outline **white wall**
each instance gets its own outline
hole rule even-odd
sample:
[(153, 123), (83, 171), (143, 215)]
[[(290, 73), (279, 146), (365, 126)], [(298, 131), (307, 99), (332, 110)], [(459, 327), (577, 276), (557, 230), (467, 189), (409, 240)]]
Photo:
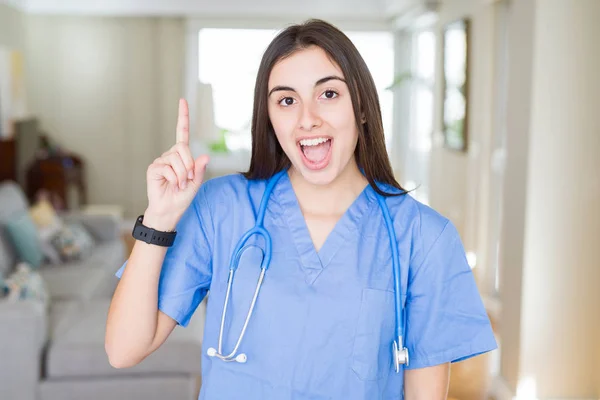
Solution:
[[(600, 3), (594, 0), (583, 0), (578, 2), (522, 0), (510, 3), (509, 16), (508, 106), (506, 121), (507, 143), (503, 193), (500, 261), (501, 265), (501, 319), (499, 324), (502, 349), (501, 374), (510, 393), (516, 394), (518, 386), (529, 379), (536, 385), (538, 398), (599, 398), (600, 377), (600, 297), (598, 287), (600, 280), (600, 248), (595, 244), (600, 236), (600, 184), (598, 180), (600, 143), (600, 120), (597, 115), (600, 80), (595, 72), (600, 69), (600, 50), (595, 41), (600, 32), (595, 21), (600, 13)], [(494, 52), (498, 45), (495, 25), (499, 2), (459, 0), (444, 2), (440, 9), (440, 26), (463, 16), (471, 17), (472, 29), (469, 135), (469, 153), (462, 154), (446, 150), (440, 144), (439, 135), (432, 151), (431, 205), (450, 217), (458, 226), (468, 251), (476, 248), (480, 254), (483, 245), (479, 239), (488, 228), (486, 219), (492, 212), (485, 204), (490, 201), (491, 152), (496, 126), (492, 124), (498, 119), (495, 81), (499, 64)], [(441, 87), (438, 87), (436, 119), (437, 135), (441, 132)], [(438, 76), (441, 80), (441, 57), (438, 61)]]
[[(494, 60), (494, 7), (493, 3), (477, 0), (454, 0), (442, 2), (439, 15), (436, 63), (437, 73), (433, 146), (430, 157), (430, 204), (453, 221), (460, 233), (467, 251), (477, 251), (480, 213), (480, 203), (485, 200), (486, 189), (485, 185), (490, 163), (490, 138), (492, 134), (492, 90), (494, 78), (493, 64)], [(442, 48), (443, 42), (441, 34), (444, 25), (464, 17), (470, 18), (471, 24), (470, 31), (471, 49), (469, 68), (468, 117), (468, 149), (466, 153), (454, 151), (443, 147), (442, 120), (443, 89)]]
[(91, 1), (70, 0), (11, 0), (20, 4), (22, 8), (30, 12), (39, 13), (65, 15), (154, 16), (186, 16), (225, 17), (246, 19), (250, 18), (279, 17), (297, 17), (304, 18), (316, 16), (328, 18), (336, 17), (363, 20), (369, 19), (384, 20), (384, 9), (383, 0), (331, 0), (327, 1), (317, 0), (291, 1), (269, 0), (228, 0), (224, 1), (200, 0), (114, 0)]
[(24, 16), (21, 12), (14, 8), (0, 3), (0, 46), (3, 46), (16, 49), (20, 49), (23, 47), (23, 43), (24, 23), (23, 25)]
[(596, 20), (600, 12), (600, 4), (594, 0), (571, 2), (556, 0), (511, 2), (510, 18), (509, 69), (507, 132), (507, 156), (503, 205), (501, 290), (502, 316), (500, 332), (503, 346), (501, 375), (513, 396), (526, 382), (536, 391), (530, 395), (540, 399), (569, 398), (591, 399), (600, 396), (600, 293), (597, 288), (600, 281), (600, 248), (596, 245), (600, 234), (600, 186), (597, 176), (600, 165), (600, 120), (596, 112), (600, 106), (596, 93), (600, 88), (596, 71), (600, 68), (600, 52), (595, 39), (600, 33)]
[(528, 189), (527, 171), (528, 167), (531, 108), (534, 43), (535, 17), (535, 0), (525, 0), (511, 3), (509, 13), (508, 88), (506, 132), (507, 138), (506, 161), (502, 207), (502, 223), (500, 257), (500, 295), (502, 306), (500, 337), (502, 342), (501, 363), (501, 375), (509, 389), (514, 395), (520, 378), (521, 330), (522, 312), (521, 308), (522, 294), (525, 289), (522, 279), (524, 265), (526, 204)]
[(600, 14), (600, 3), (596, 0), (579, 0), (575, 2), (560, 0), (537, 1), (534, 42), (535, 52), (533, 69), (528, 187), (523, 285), (521, 343), (521, 377), (534, 376), (539, 398), (598, 398), (596, 373), (600, 365), (596, 350), (600, 345), (600, 245), (600, 182), (598, 175), (600, 168), (600, 119), (598, 115), (600, 84), (600, 47), (597, 42), (600, 32), (597, 21)]
[(175, 142), (175, 127), (178, 99), (182, 94), (184, 47), (184, 23), (178, 18), (138, 18), (58, 17), (27, 15), (25, 50), (27, 69), (28, 95), (32, 114), (40, 118), (42, 126), (52, 138), (83, 157), (87, 164), (88, 199), (92, 203), (104, 203), (124, 205), (127, 216), (136, 216), (144, 211), (147, 204), (145, 177), (146, 168), (151, 162)]

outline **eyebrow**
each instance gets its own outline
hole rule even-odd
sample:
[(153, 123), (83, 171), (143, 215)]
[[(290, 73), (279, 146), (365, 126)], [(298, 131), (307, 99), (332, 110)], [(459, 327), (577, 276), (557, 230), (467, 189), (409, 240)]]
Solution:
[[(315, 86), (314, 84), (315, 87), (327, 82), (331, 80), (338, 80), (345, 83), (347, 82), (342, 78), (338, 76), (334, 75), (330, 75), (320, 79), (316, 81)], [(293, 88), (288, 86), (284, 86), (278, 85), (280, 86), (276, 86), (270, 90), (268, 96), (277, 91), (291, 91), (295, 92), (297, 91)]]

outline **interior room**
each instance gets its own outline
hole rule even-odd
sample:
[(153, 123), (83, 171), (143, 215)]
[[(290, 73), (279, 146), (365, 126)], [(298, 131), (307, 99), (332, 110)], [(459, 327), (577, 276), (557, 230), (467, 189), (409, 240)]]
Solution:
[(189, 106), (189, 147), (193, 156), (209, 155), (205, 181), (248, 170), (252, 156), (252, 124), (255, 83), (264, 51), (275, 36), (289, 25), (316, 18), (331, 22), (348, 36), (366, 63), (377, 89), (387, 153), (396, 179), (415, 200), (438, 211), (455, 225), (499, 348), (450, 365), (448, 400), (503, 400), (600, 399), (600, 112), (599, 0), (343, 0), (288, 2), (269, 0), (100, 0), (0, 0), (0, 399), (30, 400), (87, 399), (197, 399), (202, 387), (202, 360), (207, 299), (200, 303), (188, 327), (177, 326), (160, 348), (132, 368), (114, 368), (105, 350), (105, 329), (110, 302), (119, 281), (115, 274), (128, 259), (135, 244), (132, 232), (137, 218), (148, 208), (147, 167), (175, 144), (179, 102), (183, 97)]

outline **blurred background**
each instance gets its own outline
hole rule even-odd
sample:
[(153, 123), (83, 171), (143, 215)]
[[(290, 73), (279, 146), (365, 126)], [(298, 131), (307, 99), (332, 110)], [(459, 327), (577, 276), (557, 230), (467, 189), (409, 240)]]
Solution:
[(174, 144), (178, 98), (185, 97), (190, 105), (192, 152), (210, 154), (209, 178), (247, 169), (250, 157), (250, 126), (254, 82), (262, 52), (278, 30), (311, 17), (324, 18), (344, 30), (362, 54), (378, 87), (389, 154), (398, 180), (419, 199), (451, 219), (459, 231), (500, 346), (497, 351), (452, 365), (450, 395), (454, 399), (600, 399), (600, 27), (600, 0), (306, 0), (301, 2), (224, 0), (1, 0), (0, 7), (0, 289), (0, 399), (195, 399), (198, 393), (204, 304), (197, 311), (189, 328), (177, 328), (164, 346), (133, 369), (117, 370), (109, 366), (103, 344), (106, 311), (116, 280), (113, 275), (131, 251), (133, 220), (147, 208), (145, 173), (149, 163)]

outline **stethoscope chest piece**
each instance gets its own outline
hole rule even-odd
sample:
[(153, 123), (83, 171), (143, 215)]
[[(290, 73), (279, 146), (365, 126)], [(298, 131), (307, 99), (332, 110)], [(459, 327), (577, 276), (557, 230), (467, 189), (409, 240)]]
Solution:
[(409, 366), (409, 356), (408, 349), (402, 346), (403, 341), (401, 337), (399, 337), (398, 340), (393, 342), (393, 353), (395, 372), (398, 373), (400, 372), (400, 366), (402, 365)]
[(248, 360), (246, 354), (242, 353), (237, 355), (233, 358), (229, 358), (221, 356), (217, 351), (215, 348), (211, 347), (207, 350), (207, 355), (210, 357), (215, 357), (215, 356), (223, 360), (224, 361), (235, 361), (239, 363), (244, 363)]

